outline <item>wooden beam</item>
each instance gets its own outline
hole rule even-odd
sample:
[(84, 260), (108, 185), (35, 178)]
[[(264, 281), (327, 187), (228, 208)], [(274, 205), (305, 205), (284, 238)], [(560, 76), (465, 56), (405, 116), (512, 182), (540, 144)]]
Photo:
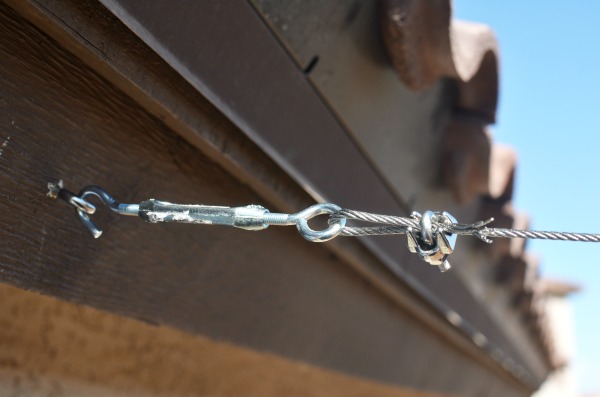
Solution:
[[(212, 139), (201, 146), (215, 157), (203, 155), (173, 132), (172, 128), (94, 72), (77, 57), (68, 52), (2, 5), (1, 84), (3, 108), (0, 125), (3, 149), (0, 157), (2, 212), (11, 215), (1, 220), (2, 233), (0, 262), (4, 282), (156, 323), (161, 323), (258, 348), (383, 381), (414, 385), (421, 382), (415, 371), (423, 370), (442, 348), (450, 369), (459, 360), (486, 362), (484, 369), (473, 366), (474, 372), (507, 378), (518, 389), (523, 387), (454, 333), (443, 330), (444, 321), (429, 312), (427, 306), (412, 297), (412, 315), (389, 302), (378, 289), (368, 285), (327, 249), (302, 241), (294, 230), (270, 230), (260, 234), (228, 229), (146, 225), (104, 214), (99, 219), (107, 235), (95, 242), (82, 230), (70, 208), (44, 198), (46, 181), (64, 177), (73, 188), (93, 182), (100, 184), (125, 201), (155, 197), (174, 201), (232, 205), (267, 202), (246, 186), (243, 172), (234, 177), (221, 165), (232, 162), (228, 159), (214, 162), (219, 146), (227, 149), (230, 141), (249, 163), (275, 172), (258, 175), (270, 191), (296, 192), (287, 177), (251, 145), (245, 150), (237, 130), (219, 113), (202, 101), (194, 116), (195, 130)], [(427, 387), (441, 390), (485, 387), (485, 381), (458, 385), (446, 374), (439, 374), (427, 378)], [(377, 269), (390, 295), (410, 297), (396, 280), (390, 282), (390, 273)], [(453, 345), (435, 344), (431, 353), (410, 351), (403, 345), (427, 346), (441, 334)], [(419, 353), (423, 358), (418, 365), (397, 359), (402, 355)], [(279, 201), (301, 203), (309, 200), (299, 192)], [(352, 342), (372, 334), (365, 346)], [(398, 340), (395, 352), (389, 343)], [(349, 337), (333, 344), (342, 334)], [(352, 247), (365, 258), (369, 254)], [(233, 141), (222, 136), (237, 136)], [(438, 324), (425, 329), (423, 324)]]
[(167, 327), (156, 327), (123, 317), (0, 284), (0, 298), (2, 302), (0, 319), (0, 394), (5, 395), (59, 395), (63, 397), (94, 396), (98, 397), (153, 396), (206, 396), (223, 397), (249, 395), (265, 397), (321, 395), (347, 397), (373, 395), (383, 397), (442, 397), (442, 395), (386, 385), (326, 370), (265, 353), (258, 352), (186, 333)]

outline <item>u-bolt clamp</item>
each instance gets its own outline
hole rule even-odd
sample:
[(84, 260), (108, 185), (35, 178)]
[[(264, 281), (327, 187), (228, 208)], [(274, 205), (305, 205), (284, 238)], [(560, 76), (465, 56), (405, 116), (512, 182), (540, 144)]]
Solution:
[(456, 235), (443, 230), (439, 225), (448, 224), (456, 224), (457, 222), (455, 218), (447, 212), (438, 212), (426, 211), (422, 215), (415, 211), (411, 215), (414, 219), (419, 220), (420, 232), (416, 233), (414, 229), (409, 227), (407, 231), (408, 248), (412, 252), (418, 254), (421, 259), (430, 264), (439, 266), (441, 273), (448, 270), (452, 267), (446, 258), (454, 251), (456, 240)]

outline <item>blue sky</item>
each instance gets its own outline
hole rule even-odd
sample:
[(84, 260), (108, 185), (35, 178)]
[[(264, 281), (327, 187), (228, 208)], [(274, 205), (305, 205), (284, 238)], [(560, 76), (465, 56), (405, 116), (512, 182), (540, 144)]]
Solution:
[[(600, 1), (575, 0), (568, 2), (552, 0), (543, 1), (455, 0), (454, 17), (487, 24), (495, 31), (500, 45), (500, 74), (501, 84), (498, 121), (493, 129), (495, 141), (512, 145), (519, 155), (514, 202), (516, 208), (531, 215), (534, 229), (600, 233), (600, 181), (597, 170), (600, 157)], [(600, 302), (600, 243), (583, 243), (530, 241), (527, 249), (542, 258), (542, 275), (580, 283), (585, 289), (570, 299), (574, 307), (577, 345), (575, 363), (581, 391), (587, 393), (600, 391), (600, 378), (597, 374), (600, 367), (600, 319), (598, 306)]]

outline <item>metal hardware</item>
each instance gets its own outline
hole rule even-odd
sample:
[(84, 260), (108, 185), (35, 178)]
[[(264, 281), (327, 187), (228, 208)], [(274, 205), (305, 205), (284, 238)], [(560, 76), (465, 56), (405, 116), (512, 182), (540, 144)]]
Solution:
[(103, 189), (97, 186), (89, 186), (83, 189), (76, 195), (65, 189), (62, 179), (56, 183), (49, 182), (48, 187), (49, 191), (47, 195), (53, 198), (59, 198), (73, 205), (76, 209), (78, 217), (82, 223), (92, 234), (96, 239), (102, 235), (102, 231), (95, 223), (91, 221), (90, 216), (96, 212), (96, 207), (85, 199), (89, 196), (94, 196), (98, 198), (114, 212), (121, 215), (134, 216), (138, 215), (138, 206), (130, 204), (122, 204), (118, 202)]
[(102, 230), (90, 219), (90, 215), (94, 214), (96, 210), (95, 206), (86, 200), (88, 196), (94, 196), (98, 198), (116, 214), (131, 216), (137, 216), (150, 223), (173, 222), (232, 226), (248, 230), (262, 230), (271, 225), (283, 226), (288, 225), (296, 225), (299, 232), (305, 239), (314, 242), (322, 242), (327, 241), (339, 235), (346, 223), (346, 219), (338, 219), (333, 222), (324, 230), (314, 230), (308, 225), (308, 221), (316, 216), (324, 214), (333, 214), (342, 210), (339, 206), (327, 203), (316, 204), (304, 210), (294, 214), (271, 213), (266, 208), (256, 205), (251, 205), (240, 207), (232, 207), (176, 204), (152, 199), (136, 204), (124, 204), (117, 201), (101, 187), (95, 186), (90, 186), (83, 188), (77, 196), (65, 189), (62, 180), (57, 183), (48, 183), (48, 197), (59, 198), (74, 206), (81, 222), (92, 234), (96, 239), (102, 235)]
[(175, 222), (223, 225), (232, 226), (248, 230), (262, 230), (271, 225), (283, 226), (288, 225), (296, 225), (299, 232), (304, 238), (310, 241), (319, 242), (327, 241), (337, 236), (345, 225), (345, 219), (340, 219), (323, 230), (314, 230), (308, 224), (308, 220), (318, 215), (335, 213), (342, 209), (336, 205), (327, 203), (314, 205), (300, 212), (293, 214), (270, 213), (266, 208), (256, 205), (252, 205), (241, 207), (228, 207), (197, 205), (180, 205), (152, 199), (139, 204), (139, 216), (148, 222), (154, 223), (161, 222)]
[[(261, 206), (253, 205), (238, 207), (230, 207), (176, 204), (152, 199), (136, 204), (121, 204), (99, 186), (89, 186), (83, 189), (76, 195), (63, 188), (63, 181), (48, 184), (48, 196), (64, 200), (75, 208), (79, 219), (96, 239), (101, 235), (102, 231), (90, 218), (96, 211), (96, 207), (86, 199), (93, 195), (114, 212), (121, 215), (137, 216), (150, 223), (173, 222), (232, 226), (248, 230), (262, 230), (271, 225), (276, 226), (295, 225), (302, 236), (309, 241), (322, 242), (330, 240), (338, 236), (357, 236), (407, 234), (408, 249), (430, 265), (437, 265), (442, 272), (450, 270), (449, 255), (454, 251), (457, 235), (470, 235), (488, 243), (492, 242), (491, 238), (522, 238), (579, 241), (590, 242), (600, 242), (600, 234), (551, 232), (492, 228), (487, 227), (493, 218), (471, 224), (460, 224), (450, 213), (426, 211), (422, 215), (414, 211), (410, 218), (396, 216), (382, 215), (344, 209), (334, 204), (326, 203), (316, 204), (295, 214), (273, 213)], [(309, 226), (308, 221), (318, 215), (328, 215), (328, 227), (322, 230), (315, 230)], [(372, 223), (378, 226), (347, 226), (347, 220)]]
[(456, 219), (447, 212), (437, 212), (427, 211), (422, 215), (417, 212), (413, 212), (411, 216), (419, 221), (420, 229), (420, 235), (416, 233), (412, 226), (407, 228), (407, 237), (408, 247), (411, 252), (418, 254), (421, 259), (430, 264), (438, 266), (441, 272), (447, 271), (452, 267), (446, 258), (453, 252), (456, 242), (456, 234), (449, 233), (434, 225), (438, 225), (444, 223), (457, 223)]
[(300, 212), (293, 214), (289, 214), (271, 213), (265, 214), (264, 219), (265, 223), (272, 225), (293, 225), (295, 224), (300, 234), (306, 239), (313, 242), (322, 242), (330, 240), (338, 236), (346, 225), (346, 218), (341, 218), (333, 220), (330, 216), (329, 223), (329, 227), (323, 230), (314, 230), (308, 225), (308, 221), (318, 215), (330, 215), (338, 213), (342, 208), (334, 204), (328, 203), (322, 203), (313, 205)]
[(233, 208), (220, 206), (188, 205), (175, 204), (158, 200), (150, 199), (139, 204), (139, 208), (138, 215), (144, 220), (151, 223), (171, 222), (222, 225), (232, 226), (249, 230), (260, 230), (265, 229), (268, 225), (263, 222), (262, 218), (268, 210), (260, 206), (249, 205), (251, 206)]

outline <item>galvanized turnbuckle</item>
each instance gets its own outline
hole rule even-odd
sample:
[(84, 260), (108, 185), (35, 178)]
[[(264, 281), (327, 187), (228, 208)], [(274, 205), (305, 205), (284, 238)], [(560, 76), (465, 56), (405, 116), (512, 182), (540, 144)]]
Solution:
[(452, 267), (446, 258), (454, 251), (456, 240), (456, 234), (450, 233), (439, 226), (445, 224), (452, 225), (457, 223), (456, 219), (447, 212), (437, 212), (427, 211), (422, 214), (414, 211), (411, 215), (414, 219), (419, 221), (420, 230), (418, 234), (412, 227), (408, 227), (407, 232), (408, 247), (411, 252), (418, 254), (421, 259), (430, 264), (439, 266), (440, 271), (445, 272)]

